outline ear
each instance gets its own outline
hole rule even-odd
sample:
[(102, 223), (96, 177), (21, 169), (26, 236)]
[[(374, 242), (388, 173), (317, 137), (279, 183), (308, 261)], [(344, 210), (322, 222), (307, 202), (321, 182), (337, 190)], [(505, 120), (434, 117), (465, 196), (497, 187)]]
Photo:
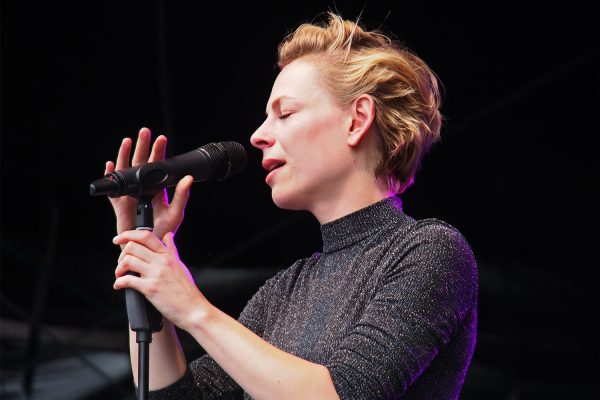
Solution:
[(352, 122), (347, 137), (347, 143), (352, 147), (357, 146), (366, 135), (373, 123), (375, 116), (375, 104), (371, 95), (363, 94), (354, 99), (351, 105)]

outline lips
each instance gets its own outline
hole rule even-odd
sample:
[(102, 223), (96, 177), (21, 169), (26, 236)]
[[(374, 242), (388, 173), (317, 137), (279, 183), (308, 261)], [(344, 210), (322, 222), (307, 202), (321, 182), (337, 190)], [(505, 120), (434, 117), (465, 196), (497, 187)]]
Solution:
[(264, 169), (269, 172), (266, 178), (265, 179), (266, 183), (270, 185), (271, 180), (272, 182), (273, 177), (277, 172), (282, 167), (286, 164), (284, 160), (276, 159), (265, 159), (262, 164)]
[(283, 167), (281, 166), (285, 165), (285, 161), (284, 160), (274, 159), (264, 159), (262, 163), (264, 169), (268, 171), (269, 172), (271, 172), (278, 168)]

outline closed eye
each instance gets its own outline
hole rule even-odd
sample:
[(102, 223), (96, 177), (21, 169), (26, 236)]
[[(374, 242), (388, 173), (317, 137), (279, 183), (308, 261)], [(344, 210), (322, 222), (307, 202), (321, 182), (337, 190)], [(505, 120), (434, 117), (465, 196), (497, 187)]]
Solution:
[(291, 114), (292, 113), (290, 113), (284, 113), (286, 114), (282, 114), (277, 118), (281, 120), (288, 118)]

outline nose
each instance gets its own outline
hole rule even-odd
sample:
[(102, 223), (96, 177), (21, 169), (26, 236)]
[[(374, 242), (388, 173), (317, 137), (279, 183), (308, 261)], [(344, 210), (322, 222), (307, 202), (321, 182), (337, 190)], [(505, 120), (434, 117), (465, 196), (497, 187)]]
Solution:
[(257, 148), (262, 150), (273, 145), (274, 141), (273, 135), (269, 133), (267, 126), (267, 120), (265, 120), (262, 125), (258, 128), (256, 130), (251, 136), (250, 141), (252, 145)]

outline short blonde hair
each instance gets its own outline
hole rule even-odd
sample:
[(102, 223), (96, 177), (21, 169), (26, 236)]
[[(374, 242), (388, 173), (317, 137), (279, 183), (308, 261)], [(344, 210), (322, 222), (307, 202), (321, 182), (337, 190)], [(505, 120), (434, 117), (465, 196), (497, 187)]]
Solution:
[(278, 53), (278, 65), (280, 70), (299, 57), (309, 57), (324, 73), (325, 81), (332, 94), (345, 106), (362, 94), (369, 94), (375, 101), (375, 119), (379, 134), (378, 146), (379, 160), (374, 172), (376, 177), (387, 179), (388, 188), (396, 193), (401, 193), (412, 184), (423, 156), (439, 138), (442, 120), (440, 110), (441, 98), (436, 75), (425, 63), (409, 49), (393, 41), (387, 36), (376, 31), (366, 31), (355, 22), (344, 20), (339, 16), (330, 12), (324, 24), (303, 24), (281, 42)]

